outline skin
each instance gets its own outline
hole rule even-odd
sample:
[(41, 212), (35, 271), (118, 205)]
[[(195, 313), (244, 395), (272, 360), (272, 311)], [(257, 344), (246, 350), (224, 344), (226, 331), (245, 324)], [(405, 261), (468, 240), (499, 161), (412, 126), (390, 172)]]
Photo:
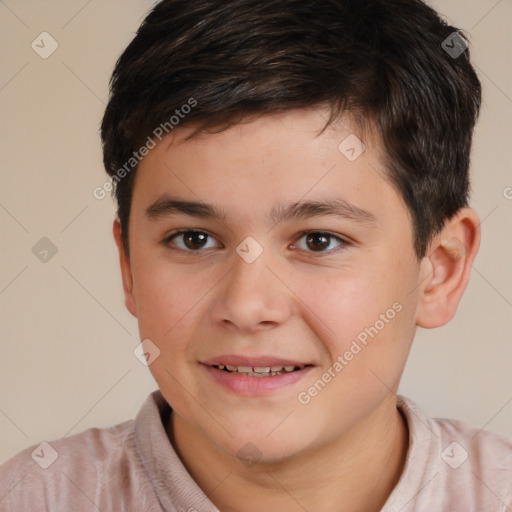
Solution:
[[(222, 512), (299, 511), (380, 511), (402, 473), (409, 443), (406, 423), (396, 408), (396, 392), (417, 326), (432, 328), (446, 324), (453, 316), (467, 283), (480, 240), (479, 220), (472, 208), (461, 209), (432, 242), (425, 257), (419, 262), (413, 251), (413, 230), (409, 211), (385, 174), (379, 137), (367, 133), (364, 153), (351, 163), (337, 148), (350, 133), (359, 133), (347, 116), (320, 135), (326, 115), (321, 110), (303, 109), (254, 119), (219, 133), (204, 133), (185, 142), (192, 128), (177, 128), (143, 159), (136, 174), (129, 225), (130, 257), (124, 252), (119, 221), (115, 219), (113, 230), (119, 252), (126, 306), (138, 320), (141, 340), (150, 339), (161, 351), (149, 368), (173, 411), (167, 430), (172, 443), (188, 471), (210, 499)], [(263, 396), (241, 396), (218, 385), (199, 362), (225, 353), (252, 356), (265, 354), (312, 363), (316, 366), (301, 381)], [(293, 219), (276, 224), (266, 218), (273, 206), (305, 200), (321, 201), (340, 197), (374, 215), (375, 222), (370, 223), (329, 216)], [(326, 373), (364, 329), (373, 325), (397, 302), (402, 308), (318, 394), (304, 405), (296, 397)], [(226, 211), (226, 221), (193, 217), (182, 213), (150, 220), (144, 211), (165, 193), (182, 199), (202, 200)], [(264, 251), (253, 263), (247, 263), (235, 250), (248, 235), (254, 238)], [(178, 229), (198, 229), (208, 234), (201, 244), (181, 235), (165, 243), (164, 239)], [(336, 238), (308, 241), (305, 230), (327, 232), (350, 242), (342, 245)], [(248, 442), (256, 447), (260, 457), (256, 464), (246, 464), (243, 455)]]

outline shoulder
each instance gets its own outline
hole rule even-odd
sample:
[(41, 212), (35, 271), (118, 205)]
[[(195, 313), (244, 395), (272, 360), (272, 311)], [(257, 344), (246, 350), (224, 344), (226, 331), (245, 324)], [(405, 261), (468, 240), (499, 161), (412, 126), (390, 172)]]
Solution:
[(91, 498), (98, 496), (106, 485), (111, 489), (130, 485), (130, 475), (141, 463), (138, 457), (134, 433), (134, 419), (108, 428), (91, 428), (73, 436), (35, 444), (23, 450), (0, 466), (0, 510), (15, 510), (30, 506), (33, 511), (35, 503), (40, 503), (41, 510), (52, 509), (59, 496), (71, 503), (83, 504), (83, 509), (91, 507)]
[(403, 474), (394, 493), (394, 497), (404, 501), (410, 500), (411, 510), (430, 510), (432, 506), (440, 510), (465, 511), (481, 510), (506, 511), (512, 504), (512, 440), (486, 430), (476, 428), (458, 420), (428, 417), (413, 400), (399, 395), (396, 405), (406, 419), (409, 431), (409, 450)]
[(412, 431), (418, 439), (433, 439), (432, 448), (441, 449), (441, 457), (453, 470), (455, 466), (461, 467), (467, 462), (471, 469), (477, 472), (486, 472), (499, 469), (505, 475), (512, 476), (512, 439), (502, 436), (481, 428), (476, 428), (458, 420), (445, 418), (429, 418), (411, 398), (399, 397), (399, 406), (408, 417), (408, 423), (414, 427)]
[[(446, 473), (455, 480), (464, 478), (471, 483), (473, 488), (486, 489), (508, 506), (512, 505), (512, 440), (484, 429), (475, 428), (457, 420), (442, 418), (433, 418), (430, 422), (438, 427), (440, 456), (445, 466)], [(461, 475), (456, 476), (459, 470)]]

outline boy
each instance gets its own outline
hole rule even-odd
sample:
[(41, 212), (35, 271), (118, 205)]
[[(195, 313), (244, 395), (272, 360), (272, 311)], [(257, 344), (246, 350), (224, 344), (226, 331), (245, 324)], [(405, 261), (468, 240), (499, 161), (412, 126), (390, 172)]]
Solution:
[(0, 468), (1, 510), (116, 510), (257, 512), (267, 510), (291, 512), (512, 511), (512, 441), (453, 421), (428, 419), (410, 399), (395, 395), (417, 326), (432, 328), (449, 323), (463, 294), (480, 241), (479, 217), (468, 205), (468, 170), (472, 133), (480, 105), (480, 83), (472, 68), (465, 39), (420, 0), (287, 0), (262, 2), (253, 0), (165, 0), (155, 6), (116, 65), (111, 83), (111, 95), (102, 124), (104, 163), (113, 183), (119, 211), (112, 230), (118, 248), (126, 307), (138, 319), (142, 352), (160, 389), (149, 396), (135, 419), (106, 429), (93, 429), (21, 452)]

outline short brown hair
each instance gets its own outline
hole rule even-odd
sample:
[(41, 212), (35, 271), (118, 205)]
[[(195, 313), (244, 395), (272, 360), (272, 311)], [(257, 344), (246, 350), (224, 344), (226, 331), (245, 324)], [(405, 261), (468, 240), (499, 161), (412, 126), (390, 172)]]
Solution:
[(327, 126), (346, 111), (355, 112), (360, 118), (370, 120), (377, 128), (385, 149), (390, 180), (404, 199), (413, 219), (415, 253), (419, 259), (423, 257), (433, 236), (443, 227), (445, 221), (468, 203), (469, 185), (468, 169), (472, 136), (481, 101), (481, 84), (470, 62), (466, 41), (458, 30), (444, 22), (434, 10), (419, 0), (163, 0), (155, 6), (142, 23), (135, 37), (117, 61), (110, 83), (110, 97), (101, 126), (105, 169), (115, 179), (115, 190), (125, 249), (128, 255), (128, 224), (136, 165), (120, 180), (118, 172), (151, 134), (193, 98), (197, 105), (184, 116), (180, 116), (179, 126), (195, 123), (198, 131), (215, 127), (227, 127), (251, 114), (267, 114), (318, 105), (329, 105), (331, 113)]

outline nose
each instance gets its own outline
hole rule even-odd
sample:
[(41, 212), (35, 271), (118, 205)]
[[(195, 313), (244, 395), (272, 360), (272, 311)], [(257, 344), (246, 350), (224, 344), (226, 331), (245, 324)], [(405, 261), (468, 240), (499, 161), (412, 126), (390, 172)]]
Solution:
[(293, 315), (293, 294), (287, 286), (284, 272), (280, 272), (277, 260), (268, 248), (257, 259), (249, 263), (236, 253), (234, 253), (232, 266), (217, 289), (217, 294), (212, 313), (214, 322), (223, 324), (224, 328), (245, 333), (271, 329), (283, 323)]

